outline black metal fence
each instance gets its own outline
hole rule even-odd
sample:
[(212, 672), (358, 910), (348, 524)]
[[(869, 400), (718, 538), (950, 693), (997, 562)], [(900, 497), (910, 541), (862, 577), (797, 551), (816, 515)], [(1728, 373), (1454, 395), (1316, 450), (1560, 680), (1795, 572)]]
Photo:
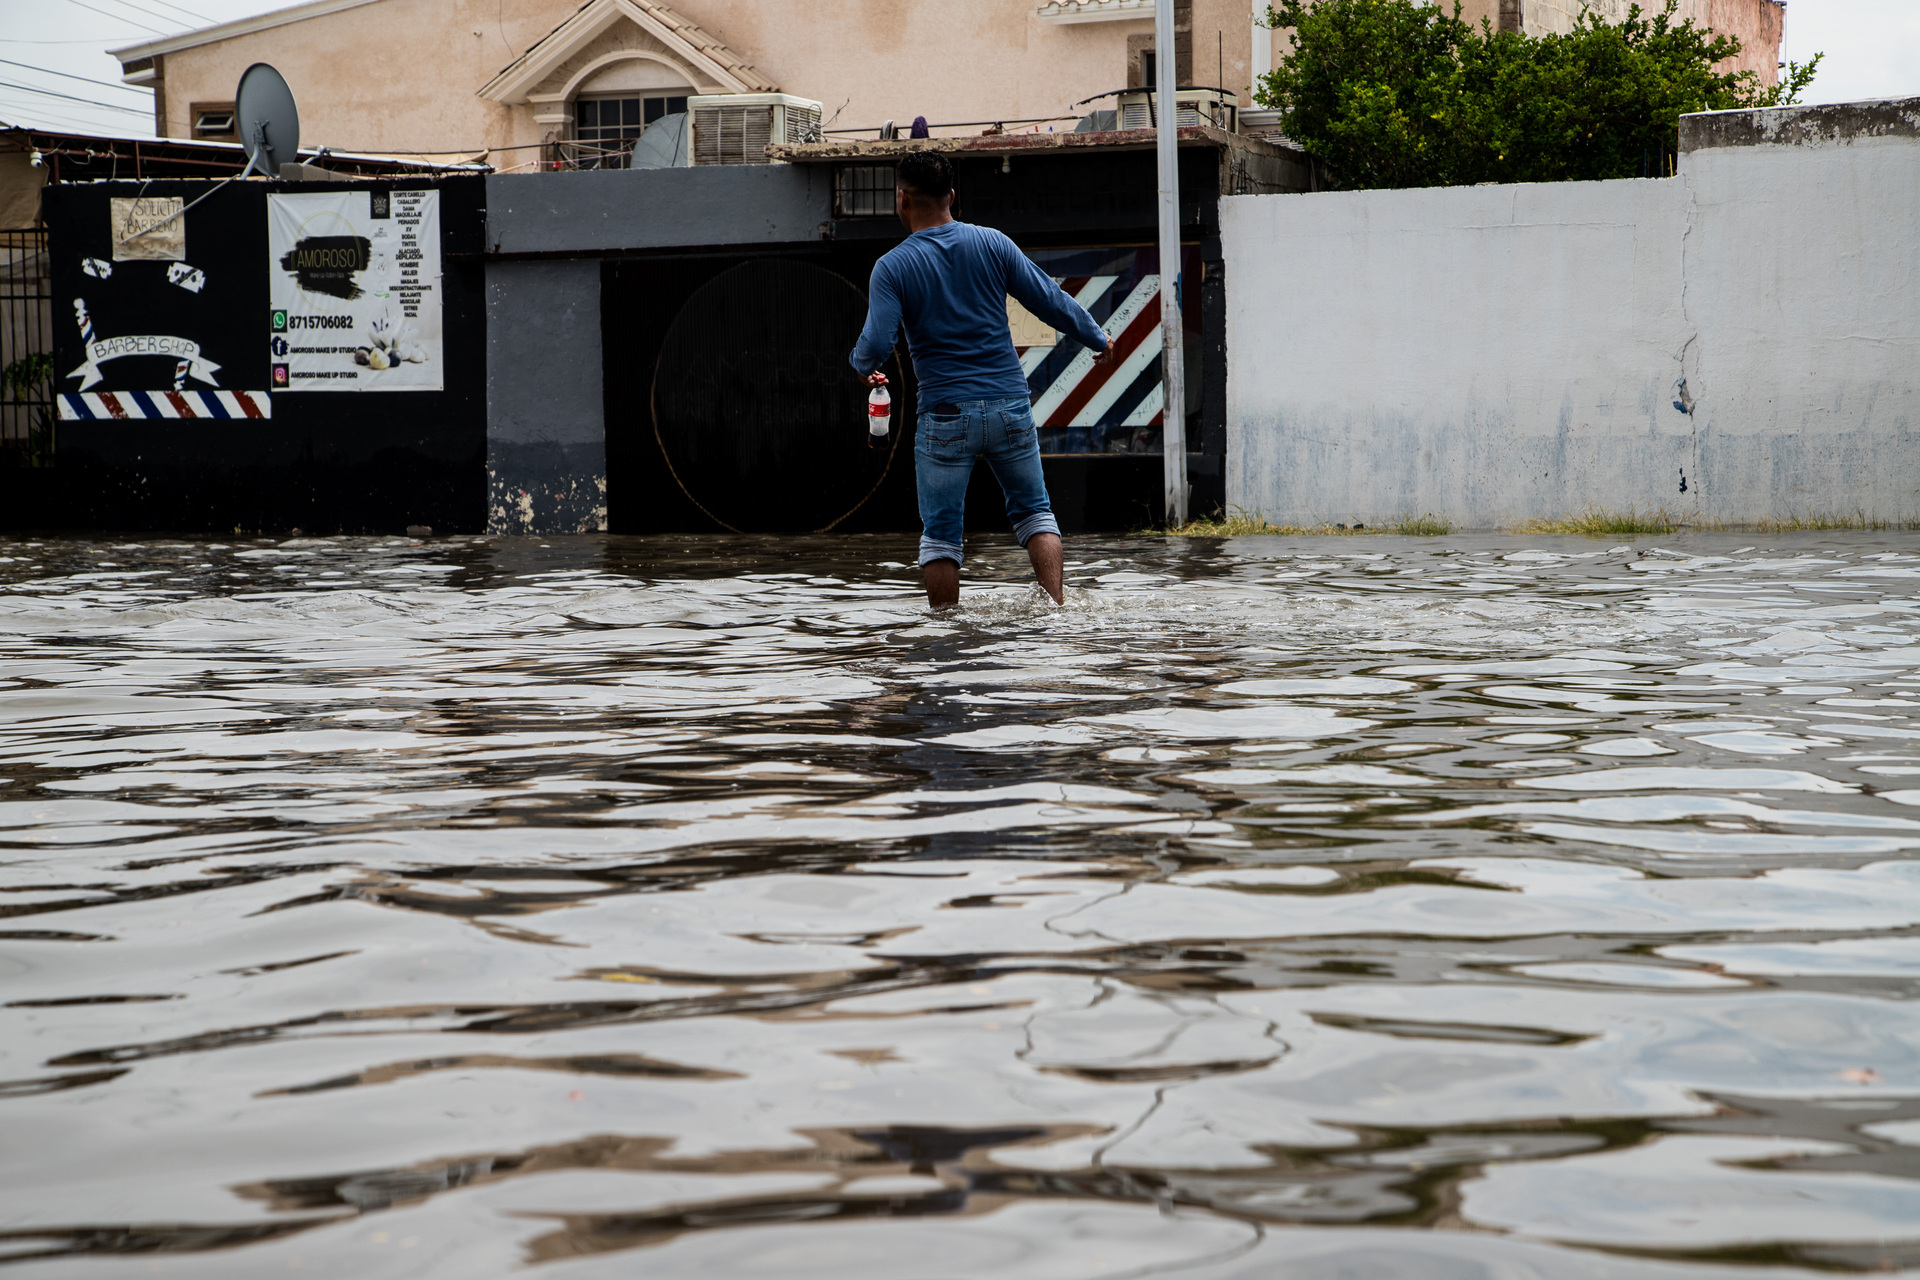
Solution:
[(52, 466), (55, 435), (52, 354), (52, 295), (46, 231), (42, 229), (0, 230), (0, 466)]

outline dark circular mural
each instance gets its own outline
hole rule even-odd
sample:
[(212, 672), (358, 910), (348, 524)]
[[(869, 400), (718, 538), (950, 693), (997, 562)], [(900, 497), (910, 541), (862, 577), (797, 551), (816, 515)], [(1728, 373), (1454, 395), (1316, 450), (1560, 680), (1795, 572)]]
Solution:
[(655, 371), (651, 404), (656, 437), (678, 484), (717, 522), (742, 532), (802, 532), (829, 529), (864, 504), (884, 475), (903, 435), (897, 360), (889, 358), (886, 368), (895, 395), (894, 426), (886, 449), (869, 448), (865, 426), (867, 389), (846, 362), (865, 320), (866, 296), (843, 277), (812, 264), (769, 258), (735, 266), (704, 284), (690, 297), (668, 328)]

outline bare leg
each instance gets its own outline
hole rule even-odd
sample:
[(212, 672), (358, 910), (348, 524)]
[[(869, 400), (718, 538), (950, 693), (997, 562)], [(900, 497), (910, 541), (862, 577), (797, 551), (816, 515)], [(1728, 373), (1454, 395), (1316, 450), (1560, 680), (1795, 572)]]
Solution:
[(1063, 603), (1063, 546), (1059, 535), (1043, 532), (1034, 534), (1028, 541), (1027, 549), (1033, 569), (1040, 584), (1057, 605)]
[(958, 602), (960, 565), (949, 559), (937, 559), (926, 564), (923, 569), (923, 579), (930, 607), (934, 612), (953, 607)]

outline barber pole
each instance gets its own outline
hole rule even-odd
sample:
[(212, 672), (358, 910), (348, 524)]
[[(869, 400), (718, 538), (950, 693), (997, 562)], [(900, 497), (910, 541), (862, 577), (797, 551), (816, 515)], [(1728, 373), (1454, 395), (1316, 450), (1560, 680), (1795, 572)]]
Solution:
[(271, 397), (266, 391), (136, 391), (61, 393), (57, 395), (59, 418), (63, 421), (99, 421), (153, 419), (199, 420), (258, 420), (271, 418)]
[(184, 389), (190, 366), (190, 362), (184, 359), (177, 361), (173, 385), (173, 390), (178, 393)]
[[(1135, 384), (1160, 355), (1160, 274), (1146, 273), (1126, 291), (1103, 324), (1117, 359), (1105, 365), (1096, 365), (1093, 353), (1082, 351), (1037, 393), (1032, 411), (1036, 425), (1044, 427), (1092, 426), (1106, 420), (1117, 406), (1126, 411), (1124, 421), (1129, 425), (1160, 425), (1159, 397), (1153, 388), (1135, 397), (1131, 405), (1118, 404), (1122, 398), (1137, 391)], [(1063, 284), (1077, 295), (1105, 293), (1118, 277), (1093, 277), (1076, 292), (1070, 287), (1080, 282), (1070, 279)], [(1137, 424), (1134, 420), (1149, 400), (1153, 406)]]
[(1093, 355), (1070, 343), (1015, 346), (1028, 381), (1035, 425), (1042, 429), (1043, 452), (1160, 453), (1165, 424), (1163, 366), (1162, 270), (1156, 250), (1144, 249), (1035, 251), (1035, 261), (1051, 273), (1064, 292), (1094, 315), (1108, 336), (1114, 359), (1097, 365)]

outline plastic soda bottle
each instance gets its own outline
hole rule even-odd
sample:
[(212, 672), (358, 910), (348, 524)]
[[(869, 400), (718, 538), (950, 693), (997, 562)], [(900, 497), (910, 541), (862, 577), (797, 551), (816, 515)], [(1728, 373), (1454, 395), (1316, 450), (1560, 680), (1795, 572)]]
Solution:
[(891, 402), (889, 389), (884, 385), (873, 387), (869, 394), (867, 407), (868, 423), (868, 442), (870, 448), (882, 448), (887, 444), (890, 428)]

